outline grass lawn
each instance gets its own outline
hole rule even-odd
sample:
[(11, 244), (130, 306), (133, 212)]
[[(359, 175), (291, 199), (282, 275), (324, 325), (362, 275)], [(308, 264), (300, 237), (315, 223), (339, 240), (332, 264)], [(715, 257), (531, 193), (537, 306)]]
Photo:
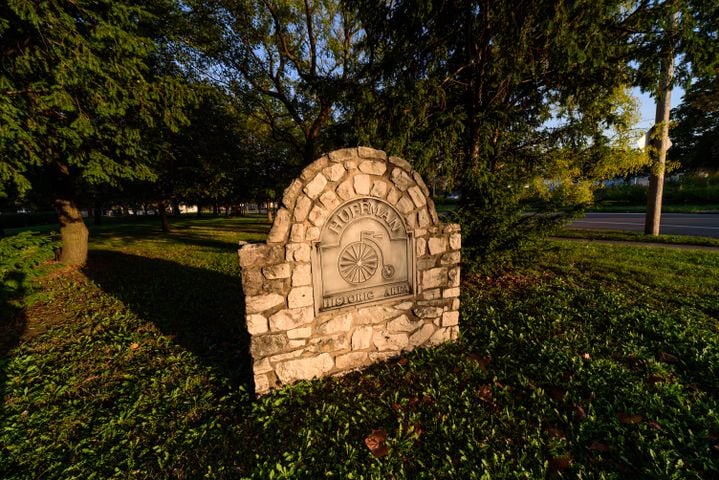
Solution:
[(604, 240), (622, 242), (634, 242), (664, 244), (686, 245), (715, 247), (719, 247), (719, 238), (704, 237), (700, 236), (676, 235), (668, 235), (664, 234), (656, 236), (646, 234), (639, 232), (581, 229), (564, 228), (558, 231), (555, 235), (556, 237), (588, 240)]
[[(78, 273), (46, 265), (35, 289), (19, 289), (4, 273), (0, 363), (0, 479), (95, 478), (579, 478), (719, 478), (719, 253), (553, 241), (531, 269), (511, 272), (499, 278), (469, 278), (464, 282), (460, 342), (408, 353), (397, 359), (340, 377), (303, 382), (256, 400), (248, 390), (250, 370), (236, 252), (237, 240), (261, 240), (268, 229), (263, 217), (180, 221), (171, 235), (162, 235), (154, 222), (108, 225), (93, 231), (90, 263)], [(378, 458), (364, 445), (367, 437), (384, 438), (388, 449)]]

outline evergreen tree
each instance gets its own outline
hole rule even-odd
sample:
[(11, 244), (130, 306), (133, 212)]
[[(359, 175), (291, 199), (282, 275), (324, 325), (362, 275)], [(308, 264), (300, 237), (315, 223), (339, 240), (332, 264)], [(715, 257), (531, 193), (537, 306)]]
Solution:
[(460, 216), (467, 259), (480, 269), (505, 266), (534, 234), (547, 230), (591, 201), (591, 192), (601, 179), (637, 169), (644, 160), (629, 149), (633, 108), (624, 88), (632, 80), (629, 64), (628, 34), (621, 30), (633, 22), (633, 13), (623, 1), (422, 1), (379, 2), (360, 0), (350, 2), (360, 13), (366, 33), (367, 48), (378, 59), (376, 83), (358, 91), (356, 124), (363, 140), (409, 158), (418, 158), (421, 171), (445, 173), (462, 188)]
[(61, 261), (81, 266), (86, 260), (88, 235), (77, 201), (78, 195), (87, 185), (116, 184), (123, 179), (153, 179), (154, 175), (143, 133), (144, 128), (163, 122), (173, 126), (182, 116), (180, 108), (187, 93), (175, 78), (159, 74), (150, 68), (158, 54), (158, 32), (172, 15), (175, 4), (169, 0), (156, 2), (147, 7), (142, 2), (128, 0), (70, 1), (49, 0), (43, 3), (9, 0), (0, 5), (0, 136), (0, 194), (8, 195), (14, 187), (20, 195), (31, 189), (30, 175), (38, 172), (51, 180), (54, 201), (58, 214), (63, 245)]

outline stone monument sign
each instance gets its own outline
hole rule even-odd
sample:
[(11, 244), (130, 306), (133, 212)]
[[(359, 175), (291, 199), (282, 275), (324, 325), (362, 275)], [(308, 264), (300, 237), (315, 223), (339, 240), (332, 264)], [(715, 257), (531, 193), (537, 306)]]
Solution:
[(266, 243), (243, 245), (239, 253), (256, 392), (262, 393), (297, 380), (347, 371), (398, 355), (401, 351), (454, 339), (458, 333), (460, 260), (461, 239), (458, 225), (440, 223), (427, 187), (408, 162), (374, 149), (359, 147), (335, 151), (311, 163), (286, 190)]

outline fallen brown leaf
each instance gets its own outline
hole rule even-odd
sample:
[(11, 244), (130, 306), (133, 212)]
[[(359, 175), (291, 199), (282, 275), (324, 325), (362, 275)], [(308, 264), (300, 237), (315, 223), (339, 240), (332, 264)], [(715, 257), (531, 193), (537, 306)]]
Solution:
[(648, 426), (656, 430), (662, 430), (662, 427), (658, 422), (654, 421), (649, 421), (648, 424)]
[(548, 460), (548, 468), (551, 473), (556, 473), (568, 469), (572, 464), (572, 457), (568, 455), (563, 455), (565, 456), (553, 457)]
[(583, 407), (579, 405), (574, 405), (573, 410), (574, 416), (576, 421), (580, 422), (586, 419), (587, 415)]
[(632, 425), (641, 423), (643, 419), (642, 415), (634, 414), (630, 414), (622, 412), (617, 415), (617, 417), (621, 423), (624, 424)]
[(671, 354), (661, 351), (657, 356), (657, 360), (664, 363), (674, 364), (679, 362), (679, 358)]
[(605, 444), (601, 442), (597, 441), (593, 441), (588, 448), (591, 450), (594, 450), (600, 452), (605, 452), (609, 451), (609, 447)]
[(139, 343), (135, 342), (131, 344), (130, 347), (131, 350), (136, 350), (140, 347)]
[(558, 428), (554, 427), (547, 427), (546, 429), (546, 433), (551, 437), (556, 438), (563, 439), (567, 438), (563, 431)]
[(371, 434), (364, 439), (366, 445), (372, 454), (376, 457), (380, 458), (386, 456), (388, 453), (388, 449), (385, 442), (386, 440), (387, 434), (384, 429), (380, 428), (381, 429), (373, 429)]
[(478, 395), (480, 399), (481, 400), (487, 403), (492, 403), (493, 397), (493, 393), (490, 385), (481, 385), (478, 390)]

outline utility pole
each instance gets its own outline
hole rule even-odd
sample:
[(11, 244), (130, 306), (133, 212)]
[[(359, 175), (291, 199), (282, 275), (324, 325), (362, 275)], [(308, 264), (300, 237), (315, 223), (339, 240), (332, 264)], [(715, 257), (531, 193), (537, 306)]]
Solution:
[(644, 233), (655, 236), (659, 235), (667, 151), (669, 147), (669, 126), (671, 103), (671, 92), (674, 73), (674, 50), (673, 37), (679, 21), (679, 11), (672, 13), (671, 31), (664, 34), (670, 36), (665, 57), (663, 61), (656, 106), (655, 124), (650, 135), (651, 143), (650, 155), (652, 159), (652, 163), (649, 178), (649, 185)]

